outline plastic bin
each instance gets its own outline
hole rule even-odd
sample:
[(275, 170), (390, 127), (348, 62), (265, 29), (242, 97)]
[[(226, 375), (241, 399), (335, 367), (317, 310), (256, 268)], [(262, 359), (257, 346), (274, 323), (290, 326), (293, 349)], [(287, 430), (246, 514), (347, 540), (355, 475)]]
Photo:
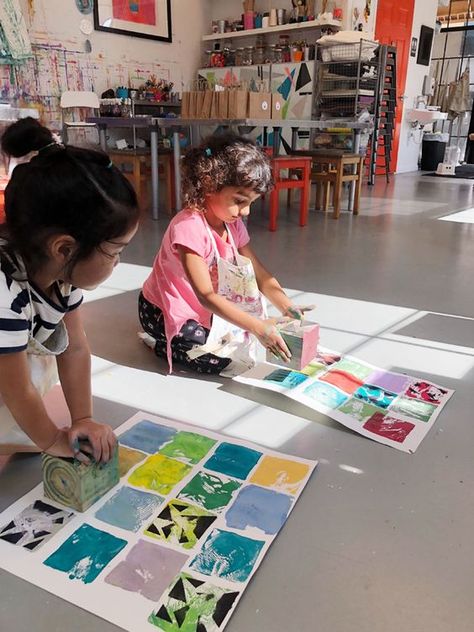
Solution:
[(421, 170), (430, 171), (436, 171), (439, 163), (443, 162), (448, 139), (448, 134), (425, 134), (423, 138), (422, 145)]

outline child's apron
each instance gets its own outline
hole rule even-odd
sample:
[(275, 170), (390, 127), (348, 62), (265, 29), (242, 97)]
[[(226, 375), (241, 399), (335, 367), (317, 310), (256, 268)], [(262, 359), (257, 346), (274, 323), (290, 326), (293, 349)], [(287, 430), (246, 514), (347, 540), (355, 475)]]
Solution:
[[(266, 319), (266, 313), (265, 300), (259, 289), (252, 261), (238, 252), (231, 231), (225, 225), (229, 243), (233, 252), (234, 262), (229, 261), (221, 257), (213, 234), (206, 221), (206, 228), (210, 237), (217, 265), (218, 283), (217, 293), (231, 302), (241, 310), (259, 319)], [(227, 369), (223, 372), (232, 374), (253, 366), (257, 357), (258, 341), (254, 336), (215, 314), (212, 318), (212, 325), (206, 344), (194, 349), (188, 353), (189, 357), (195, 358), (206, 353), (212, 353), (220, 357), (227, 357), (233, 360), (229, 373)]]
[[(64, 324), (61, 320), (56, 327), (54, 332), (43, 345), (34, 339), (32, 329), (29, 333), (27, 355), (32, 383), (42, 397), (59, 381), (55, 356), (64, 352), (68, 346), (68, 334)], [(11, 453), (17, 451), (33, 451), (36, 446), (18, 425), (0, 395), (0, 453)], [(33, 312), (30, 319), (33, 323)]]

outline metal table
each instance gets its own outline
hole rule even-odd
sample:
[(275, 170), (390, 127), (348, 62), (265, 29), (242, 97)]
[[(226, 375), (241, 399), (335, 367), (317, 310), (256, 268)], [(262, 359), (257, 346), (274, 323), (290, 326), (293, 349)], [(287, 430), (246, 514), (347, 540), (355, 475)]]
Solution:
[[(158, 137), (160, 129), (172, 130), (173, 138), (173, 144), (176, 202), (177, 209), (181, 208), (181, 186), (180, 163), (181, 153), (179, 135), (183, 128), (190, 129), (191, 135), (191, 144), (196, 139), (199, 128), (204, 127), (213, 127), (236, 128), (240, 134), (245, 135), (251, 132), (254, 128), (273, 129), (273, 154), (278, 155), (281, 142), (281, 134), (283, 129), (291, 129), (292, 135), (292, 148), (296, 149), (297, 134), (300, 129), (328, 129), (338, 127), (345, 127), (354, 131), (354, 153), (358, 153), (360, 148), (360, 139), (361, 133), (372, 129), (372, 121), (361, 122), (353, 120), (336, 119), (320, 120), (296, 120), (256, 119), (196, 119), (139, 117), (135, 116), (126, 118), (112, 117), (91, 117), (86, 120), (98, 125), (100, 142), (103, 151), (107, 151), (107, 128), (148, 128), (150, 132), (151, 144), (152, 200), (152, 219), (157, 220), (159, 216), (158, 143)], [(349, 204), (352, 204), (355, 187), (352, 182)]]

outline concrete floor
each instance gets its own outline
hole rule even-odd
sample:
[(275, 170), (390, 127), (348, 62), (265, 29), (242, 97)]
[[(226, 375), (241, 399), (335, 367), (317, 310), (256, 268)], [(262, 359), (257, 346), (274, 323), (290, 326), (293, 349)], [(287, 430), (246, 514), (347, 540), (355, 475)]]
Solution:
[[(474, 206), (472, 182), (451, 181), (406, 174), (363, 192), (362, 213), (357, 219), (344, 213), (338, 222), (313, 212), (308, 228), (297, 227), (297, 213), (282, 216), (278, 233), (269, 233), (258, 205), (253, 211), (249, 226), (254, 248), (298, 301), (318, 304), (315, 316), (322, 326), (322, 344), (351, 353), (379, 365), (423, 377), (457, 390), (455, 395), (415, 455), (407, 455), (362, 438), (317, 413), (274, 394), (219, 379), (199, 379), (188, 374), (167, 375), (165, 366), (137, 341), (136, 296), (168, 222), (145, 220), (139, 233), (124, 255), (124, 263), (102, 289), (89, 296), (85, 311), (87, 329), (94, 355), (94, 386), (96, 417), (117, 426), (138, 409), (179, 419), (303, 457), (320, 459), (319, 467), (246, 592), (226, 629), (230, 632), (472, 632), (474, 569), (473, 459), (474, 427), (471, 410), (474, 379), (474, 334), (472, 276), (474, 265), (474, 226), (436, 219)], [(0, 628), (2, 632), (116, 631), (115, 627), (0, 570)], [(0, 469), (0, 511), (41, 480), (38, 457), (17, 457), (5, 461)]]

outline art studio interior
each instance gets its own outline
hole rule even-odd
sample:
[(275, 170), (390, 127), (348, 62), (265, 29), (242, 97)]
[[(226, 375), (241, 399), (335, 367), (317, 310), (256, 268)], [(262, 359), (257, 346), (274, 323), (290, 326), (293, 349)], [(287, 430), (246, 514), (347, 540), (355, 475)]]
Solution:
[(474, 300), (470, 287), (474, 250), (474, 0), (0, 0), (0, 631), (179, 632), (472, 632), (473, 553), (471, 504), (474, 364)]

